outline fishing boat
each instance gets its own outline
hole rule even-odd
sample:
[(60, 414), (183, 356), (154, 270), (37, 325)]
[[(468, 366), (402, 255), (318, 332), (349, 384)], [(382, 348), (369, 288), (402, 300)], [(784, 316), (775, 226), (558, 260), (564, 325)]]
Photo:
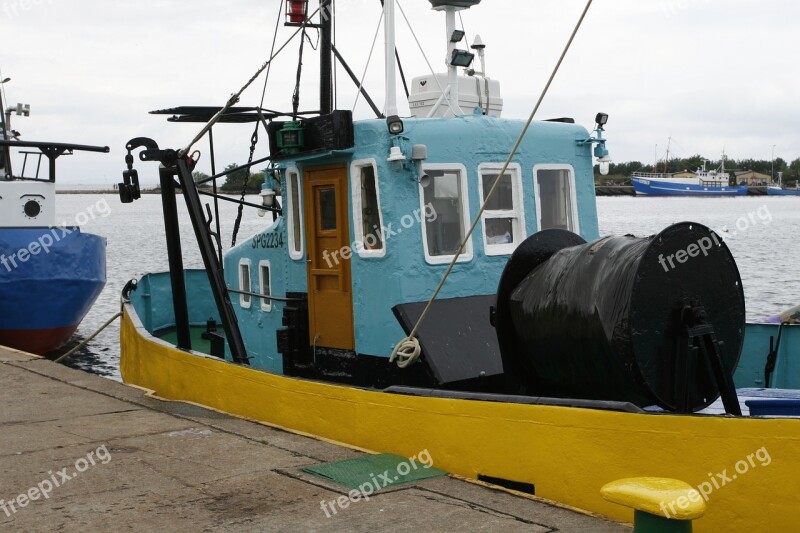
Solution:
[[(399, 117), (396, 105), (395, 1), (385, 0), (386, 110), (361, 121), (331, 105), (331, 53), (329, 17), (307, 12), (307, 2), (288, 1), (286, 21), (299, 37), (312, 24), (321, 31), (321, 92), (319, 112), (283, 111), (236, 105), (244, 88), (219, 107), (179, 107), (157, 111), (174, 121), (204, 123), (195, 140), (180, 148), (161, 148), (152, 138), (131, 138), (119, 195), (125, 204), (139, 196), (137, 160), (159, 164), (170, 270), (131, 280), (124, 289), (120, 368), (123, 380), (167, 399), (193, 402), (292, 431), (368, 450), (409, 456), (427, 448), (438, 468), (621, 520), (654, 523), (694, 520), (697, 531), (791, 530), (796, 521), (800, 420), (791, 414), (800, 400), (796, 353), (800, 332), (794, 325), (745, 324), (744, 297), (736, 263), (721, 237), (703, 225), (685, 221), (650, 237), (599, 237), (592, 165), (609, 157), (604, 134), (609, 115), (598, 113), (592, 132), (567, 118), (527, 121), (503, 118), (499, 83), (473, 70), (456, 25), (458, 10), (479, 8), (480, 0), (430, 0), (445, 17), (448, 72), (414, 78), (409, 89), (410, 117)], [(191, 173), (197, 163), (196, 143), (219, 122), (248, 123), (267, 132), (270, 154), (219, 174), (212, 168), (211, 183), (228, 173), (265, 164), (261, 203), (238, 201), (268, 217), (262, 230), (222, 252), (212, 204), (224, 199), (213, 192), (199, 192)], [(175, 191), (180, 188), (206, 268), (184, 270)], [(484, 63), (484, 44), (472, 49)], [(352, 76), (365, 99), (368, 95), (356, 76)]]
[[(27, 117), (31, 108), (21, 105), (4, 109), (0, 141), (0, 280), (0, 344), (24, 351), (41, 355), (59, 348), (67, 343), (102, 290), (106, 281), (105, 238), (82, 232), (78, 224), (56, 224), (56, 160), (75, 151), (108, 152), (110, 148), (51, 142), (36, 142), (19, 140), (19, 134), (10, 127), (12, 112)], [(12, 167), (16, 155), (23, 160), (21, 171), (15, 174)], [(47, 177), (39, 177), (43, 157), (46, 161)], [(4, 104), (0, 96), (0, 110)]]
[(726, 196), (748, 195), (749, 186), (743, 185), (730, 185), (730, 177), (725, 168), (725, 157), (723, 153), (720, 169), (706, 170), (704, 161), (703, 168), (698, 168), (692, 177), (676, 177), (675, 174), (666, 172), (667, 163), (665, 161), (665, 172), (661, 173), (633, 172), (632, 177), (632, 182), (636, 195), (651, 196)]
[(768, 196), (800, 196), (800, 188), (790, 189), (784, 188), (780, 186), (770, 186), (766, 188)]

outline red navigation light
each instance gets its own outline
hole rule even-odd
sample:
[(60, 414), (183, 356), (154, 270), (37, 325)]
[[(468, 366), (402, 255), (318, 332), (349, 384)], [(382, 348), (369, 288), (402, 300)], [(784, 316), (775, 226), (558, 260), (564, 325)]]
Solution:
[(287, 0), (286, 4), (286, 23), (301, 24), (307, 21), (307, 16), (308, 0)]

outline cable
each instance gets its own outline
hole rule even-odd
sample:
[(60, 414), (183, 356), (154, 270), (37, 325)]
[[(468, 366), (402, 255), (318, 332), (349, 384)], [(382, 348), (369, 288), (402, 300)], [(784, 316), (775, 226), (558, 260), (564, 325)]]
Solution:
[(354, 103), (352, 107), (352, 111), (354, 112), (362, 91), (363, 85), (364, 80), (368, 70), (377, 40), (383, 20), (384, 16), (384, 12), (382, 10), (377, 26), (368, 58), (361, 78), (359, 83), (357, 92), (356, 97)]
[(414, 363), (419, 357), (421, 350), (418, 339), (415, 337), (418, 330), (444, 285), (445, 282), (470, 239), (488, 204), (521, 144), (534, 118), (579, 30), (591, 5), (594, 0), (588, 0), (587, 4), (578, 21), (564, 49), (523, 129), (490, 190), (486, 196), (482, 205), (449, 265), (445, 273), (416, 323), (408, 336), (402, 339), (395, 347), (390, 357), (390, 363), (397, 360), (398, 367), (405, 368)]
[[(338, 78), (337, 74), (338, 68), (337, 69), (338, 59), (334, 54), (333, 61), (333, 87), (334, 109), (338, 109)], [(336, 2), (333, 2), (332, 7), (332, 18), (333, 48), (336, 48), (337, 36)]]
[[(281, 16), (283, 12), (283, 2), (281, 2), (279, 9), (274, 32), (273, 39), (270, 51), (270, 56), (272, 57), (274, 52), (280, 25)], [(271, 70), (271, 62), (267, 69), (259, 107), (263, 107), (268, 82)]]
[(433, 77), (433, 78), (446, 101), (450, 110), (456, 117), (458, 114), (453, 107), (448, 94), (439, 82), (438, 78), (425, 53), (423, 48), (416, 35), (411, 24), (406, 16), (404, 11), (398, 0), (396, 4), (408, 26), (422, 54)]
[(178, 157), (183, 158), (190, 152), (192, 148), (208, 131), (231, 107), (237, 103), (245, 90), (269, 67), (271, 63), (288, 45), (297, 35), (307, 27), (308, 21), (320, 11), (318, 7), (307, 19), (284, 43), (269, 59), (265, 61), (242, 87), (228, 99), (226, 103), (205, 125), (186, 146), (178, 152)]
[(458, 11), (457, 13), (461, 24), (461, 28), (465, 35), (465, 42), (468, 47), (471, 41), (465, 27), (462, 16), (462, 12)]

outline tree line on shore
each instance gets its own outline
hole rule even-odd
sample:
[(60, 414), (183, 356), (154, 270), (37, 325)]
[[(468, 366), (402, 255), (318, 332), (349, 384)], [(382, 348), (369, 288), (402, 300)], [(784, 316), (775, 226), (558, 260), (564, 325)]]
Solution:
[[(246, 169), (241, 168), (225, 176), (224, 182), (221, 178), (217, 183), (223, 183), (218, 187), (222, 192), (231, 193), (242, 193), (243, 186), (247, 194), (258, 194), (261, 190), (262, 185), (265, 179), (264, 173), (261, 171), (247, 173)], [(193, 175), (195, 182), (202, 182), (211, 176), (197, 170)], [(228, 171), (239, 166), (235, 164), (230, 164), (225, 167), (224, 171)], [(204, 185), (211, 187), (211, 182), (207, 182)]]
[[(614, 182), (616, 184), (623, 184), (630, 181), (632, 172), (671, 173), (686, 171), (695, 171), (699, 168), (703, 168), (704, 160), (706, 170), (720, 169), (722, 161), (718, 159), (709, 159), (698, 154), (687, 158), (677, 158), (669, 160), (666, 164), (663, 160), (658, 162), (657, 167), (652, 163), (645, 163), (638, 161), (633, 161), (610, 164), (610, 170), (607, 176), (600, 175), (597, 166), (594, 170), (596, 183)], [(732, 175), (734, 171), (753, 171), (772, 176), (776, 182), (780, 171), (785, 186), (793, 187), (795, 182), (800, 176), (800, 157), (789, 162), (779, 157), (774, 160), (760, 160), (749, 158), (736, 160), (729, 158), (725, 158), (725, 171)]]
[[(686, 171), (695, 171), (703, 166), (704, 160), (707, 171), (721, 168), (721, 160), (708, 159), (698, 154), (687, 158), (675, 158), (667, 162), (659, 161), (657, 165), (635, 161), (611, 163), (609, 174), (605, 176), (600, 175), (596, 165), (594, 169), (596, 184), (629, 184), (632, 172), (671, 173)], [(732, 175), (734, 171), (752, 171), (773, 176), (776, 182), (780, 171), (785, 186), (792, 187), (800, 176), (800, 157), (789, 162), (779, 157), (774, 160), (759, 160), (750, 158), (737, 160), (725, 158), (725, 171)], [(233, 193), (240, 193), (244, 187), (247, 194), (258, 194), (264, 181), (264, 175), (262, 171), (247, 173), (244, 167), (227, 175), (219, 188), (222, 192)], [(193, 172), (195, 182), (206, 180), (210, 177), (202, 172)], [(236, 168), (236, 164), (229, 164), (224, 171)]]

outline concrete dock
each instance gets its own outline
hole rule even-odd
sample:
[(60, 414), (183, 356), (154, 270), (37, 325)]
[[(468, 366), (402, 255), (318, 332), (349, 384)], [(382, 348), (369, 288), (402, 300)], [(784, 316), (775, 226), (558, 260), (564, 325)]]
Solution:
[(300, 468), (359, 456), (362, 452), (262, 425), (186, 403), (161, 401), (145, 394), (142, 390), (56, 364), (44, 359), (0, 347), (0, 531), (366, 531), (558, 531), (631, 532), (628, 526), (448, 476), (385, 489), (366, 500), (353, 501), (333, 513), (322, 504), (349, 494), (346, 488), (302, 472)]

